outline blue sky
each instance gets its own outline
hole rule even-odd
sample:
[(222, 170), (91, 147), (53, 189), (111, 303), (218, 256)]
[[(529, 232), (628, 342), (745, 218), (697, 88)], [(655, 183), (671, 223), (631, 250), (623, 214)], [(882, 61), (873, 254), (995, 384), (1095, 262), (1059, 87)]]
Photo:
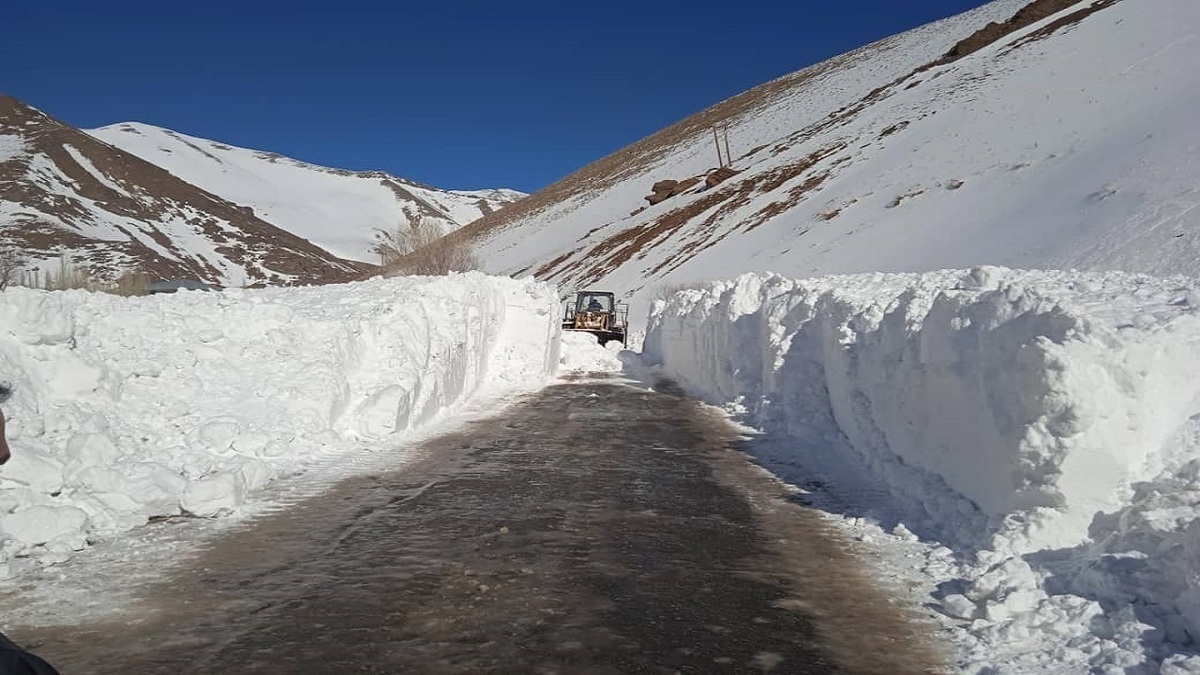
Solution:
[(8, 5), (0, 27), (0, 90), (75, 126), (89, 128), (124, 121), (143, 122), (218, 141), (275, 152), (323, 165), (351, 169), (377, 169), (444, 188), (508, 187), (532, 192), (607, 154), (748, 88), (889, 35), (984, 4), (981, 0), (741, 0), (718, 5), (670, 0), (587, 2), (330, 2), (255, 0), (159, 0), (155, 2), (69, 2), (48, 0)]

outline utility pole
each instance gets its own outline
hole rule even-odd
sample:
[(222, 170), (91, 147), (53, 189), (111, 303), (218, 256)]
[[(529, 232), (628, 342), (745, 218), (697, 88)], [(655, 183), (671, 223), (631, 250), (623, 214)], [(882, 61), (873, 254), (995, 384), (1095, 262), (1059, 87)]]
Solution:
[[(722, 124), (712, 126), (714, 141), (717, 151), (719, 168), (723, 168), (727, 166), (732, 166), (732, 156), (730, 151), (728, 133), (728, 123), (720, 123)], [(722, 153), (722, 136), (724, 141), (724, 148)], [(717, 130), (720, 129), (720, 134)]]

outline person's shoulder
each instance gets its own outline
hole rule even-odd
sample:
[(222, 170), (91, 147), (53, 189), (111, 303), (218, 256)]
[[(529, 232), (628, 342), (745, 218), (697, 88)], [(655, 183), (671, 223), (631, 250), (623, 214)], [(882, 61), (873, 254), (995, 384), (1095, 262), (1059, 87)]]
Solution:
[(46, 661), (15, 644), (0, 631), (0, 675), (59, 675), (58, 671)]

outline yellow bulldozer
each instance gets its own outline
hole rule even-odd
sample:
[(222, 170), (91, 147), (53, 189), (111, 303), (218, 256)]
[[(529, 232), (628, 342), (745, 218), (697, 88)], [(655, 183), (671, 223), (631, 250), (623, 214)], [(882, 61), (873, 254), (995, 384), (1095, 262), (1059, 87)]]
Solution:
[(562, 325), (564, 330), (589, 332), (593, 334), (602, 346), (615, 339), (625, 346), (628, 317), (628, 308), (626, 304), (617, 301), (614, 293), (599, 291), (581, 291), (576, 294), (575, 300), (566, 303), (566, 309)]

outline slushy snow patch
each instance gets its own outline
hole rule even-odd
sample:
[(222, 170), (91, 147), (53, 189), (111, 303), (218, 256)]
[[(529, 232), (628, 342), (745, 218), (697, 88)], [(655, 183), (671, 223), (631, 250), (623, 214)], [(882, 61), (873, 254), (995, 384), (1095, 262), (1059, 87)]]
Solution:
[(870, 274), (798, 280), (754, 273), (675, 294), (652, 308), (643, 354), (646, 361), (711, 403), (724, 406), (762, 434), (759, 445), (772, 468), (799, 484), (822, 485), (841, 499), (846, 516), (868, 514), (898, 534), (915, 533), (930, 546), (927, 573), (957, 575), (941, 582), (934, 599), (957, 630), (967, 671), (1035, 672), (1047, 666), (1097, 668), (1155, 661), (1181, 668), (1180, 656), (1200, 635), (1200, 357), (1200, 287), (1195, 279), (1161, 279), (1121, 273), (1028, 272), (997, 268), (915, 274)]
[(5, 409), (13, 459), (0, 470), (0, 573), (13, 574), (37, 562), (56, 562), (91, 539), (116, 534), (161, 516), (186, 515), (210, 517), (236, 512), (254, 491), (278, 477), (299, 473), (318, 459), (334, 458), (368, 444), (422, 428), (478, 395), (539, 386), (556, 370), (559, 350), (557, 297), (548, 285), (472, 273), (447, 277), (382, 279), (324, 287), (181, 293), (133, 298), (74, 291), (53, 293), (12, 287), (0, 295), (0, 378), (15, 384), (16, 393)]

